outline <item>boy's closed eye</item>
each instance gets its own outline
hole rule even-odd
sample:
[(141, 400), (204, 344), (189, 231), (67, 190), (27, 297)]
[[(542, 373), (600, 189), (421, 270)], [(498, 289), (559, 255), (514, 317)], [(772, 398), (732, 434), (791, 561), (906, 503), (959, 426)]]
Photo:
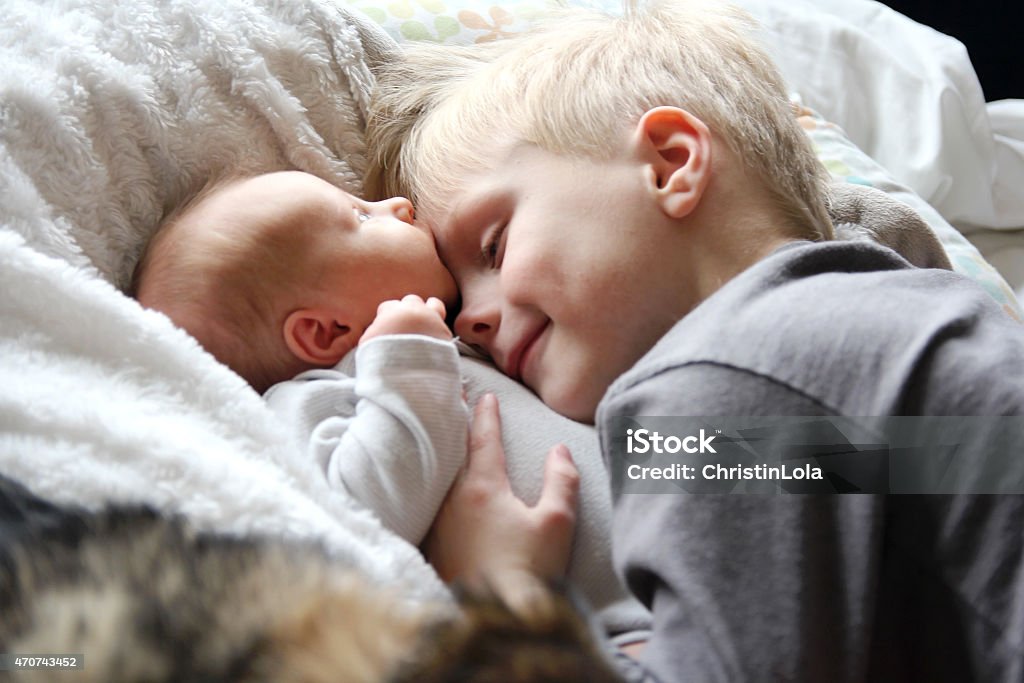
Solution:
[(483, 263), (492, 268), (500, 268), (504, 254), (506, 239), (508, 231), (508, 222), (501, 222), (486, 233), (482, 254)]

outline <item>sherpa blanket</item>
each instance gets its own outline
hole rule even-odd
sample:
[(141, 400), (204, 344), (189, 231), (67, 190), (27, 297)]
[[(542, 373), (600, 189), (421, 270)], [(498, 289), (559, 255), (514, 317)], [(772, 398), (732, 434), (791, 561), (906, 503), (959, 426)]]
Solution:
[(442, 598), (447, 592), (416, 550), (382, 528), (377, 519), (328, 486), (314, 464), (296, 456), (259, 396), (161, 315), (144, 309), (122, 293), (138, 253), (163, 213), (219, 168), (258, 172), (287, 167), (310, 171), (358, 193), (365, 154), (362, 130), (371, 77), (366, 51), (386, 48), (387, 39), (327, 0), (130, 0), (4, 0), (0, 33), (0, 471), (50, 501), (97, 507), (111, 501), (140, 502), (183, 514), (204, 529), (313, 539), (379, 581), (406, 586), (412, 598)]

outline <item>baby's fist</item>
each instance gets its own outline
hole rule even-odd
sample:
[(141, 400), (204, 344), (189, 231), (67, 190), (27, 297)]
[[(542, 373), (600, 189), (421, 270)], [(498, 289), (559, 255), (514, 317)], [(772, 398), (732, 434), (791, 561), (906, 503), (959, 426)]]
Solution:
[(390, 300), (382, 302), (378, 307), (376, 317), (363, 333), (360, 343), (381, 335), (394, 334), (419, 334), (443, 340), (452, 340), (452, 333), (445, 324), (445, 305), (439, 298), (431, 297), (425, 301), (419, 296), (410, 294), (399, 300)]

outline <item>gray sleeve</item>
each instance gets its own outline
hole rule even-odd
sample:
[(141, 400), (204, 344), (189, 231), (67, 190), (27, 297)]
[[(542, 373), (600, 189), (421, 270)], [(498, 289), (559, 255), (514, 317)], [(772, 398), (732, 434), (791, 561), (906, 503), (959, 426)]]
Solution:
[[(620, 495), (614, 490), (613, 543), (616, 565), (629, 587), (653, 612), (654, 628), (642, 662), (663, 681), (864, 680), (876, 576), (881, 550), (883, 498), (870, 496), (639, 494)], [(604, 444), (610, 436), (602, 431), (611, 417), (645, 415), (822, 415), (826, 408), (789, 388), (759, 376), (723, 366), (703, 364), (672, 369), (606, 396), (598, 420)]]

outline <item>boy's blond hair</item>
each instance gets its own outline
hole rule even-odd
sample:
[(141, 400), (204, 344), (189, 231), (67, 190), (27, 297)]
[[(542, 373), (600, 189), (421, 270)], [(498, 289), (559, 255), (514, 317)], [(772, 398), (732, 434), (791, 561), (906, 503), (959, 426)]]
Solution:
[(241, 376), (260, 392), (304, 369), (288, 351), (281, 332), (284, 312), (281, 307), (291, 291), (300, 288), (299, 275), (303, 272), (293, 235), (285, 230), (251, 230), (224, 222), (205, 220), (200, 211), (209, 196), (246, 177), (232, 176), (214, 180), (165, 218), (147, 245), (133, 275), (131, 293), (145, 305), (163, 312), (198, 341), (202, 347)]
[(405, 194), (426, 214), (448, 211), (448, 202), (459, 192), (458, 181), (474, 171), (492, 167), (495, 142), (524, 142), (553, 153), (608, 159), (614, 145), (646, 111), (658, 106), (677, 106), (695, 115), (756, 174), (795, 229), (797, 238), (824, 239), (832, 237), (825, 199), (826, 174), (790, 107), (781, 75), (765, 51), (752, 38), (756, 23), (742, 10), (711, 0), (664, 0), (642, 8), (629, 6), (621, 18), (582, 8), (561, 10), (530, 32), (488, 44), (465, 47), (419, 45), (410, 47), (403, 59), (381, 71), (370, 118), (369, 149), (374, 150), (366, 185), (373, 195)]

